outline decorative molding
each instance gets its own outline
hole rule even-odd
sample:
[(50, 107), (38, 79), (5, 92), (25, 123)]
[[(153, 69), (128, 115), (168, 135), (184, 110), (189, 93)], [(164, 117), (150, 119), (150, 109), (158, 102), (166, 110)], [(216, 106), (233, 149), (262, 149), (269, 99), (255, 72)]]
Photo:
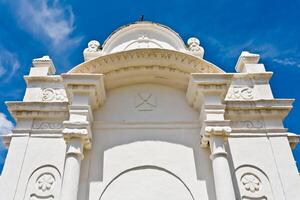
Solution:
[(220, 136), (227, 136), (232, 130), (230, 126), (206, 126), (205, 129), (205, 134), (208, 136), (213, 136), (211, 135)]
[(152, 111), (157, 107), (157, 103), (156, 98), (153, 94), (146, 92), (138, 92), (135, 99), (135, 108), (139, 111)]
[(87, 129), (71, 128), (64, 128), (63, 131), (62, 131), (66, 138), (67, 137), (71, 137), (69, 138), (76, 137), (84, 137), (82, 138), (88, 137), (88, 131)]
[(100, 73), (105, 75), (109, 72), (124, 68), (136, 66), (157, 66), (164, 67), (171, 66), (175, 70), (179, 70), (188, 73), (223, 73), (223, 71), (216, 66), (204, 60), (185, 53), (167, 49), (135, 49), (126, 51), (114, 53), (98, 57), (99, 58), (81, 64), (77, 66), (67, 73)]
[(260, 120), (247, 120), (245, 121), (231, 121), (231, 124), (232, 128), (239, 128), (254, 129), (258, 129), (265, 128), (265, 126), (264, 121)]
[(253, 87), (245, 86), (244, 87), (238, 86), (232, 86), (234, 87), (230, 87), (226, 97), (227, 100), (250, 100), (254, 98), (254, 92)]
[(57, 102), (55, 101), (62, 102), (67, 102), (68, 100), (64, 89), (56, 88), (45, 88), (43, 89), (42, 90), (42, 101), (47, 102)]
[(34, 129), (61, 129), (63, 126), (62, 122), (54, 121), (37, 121), (35, 120), (32, 127)]

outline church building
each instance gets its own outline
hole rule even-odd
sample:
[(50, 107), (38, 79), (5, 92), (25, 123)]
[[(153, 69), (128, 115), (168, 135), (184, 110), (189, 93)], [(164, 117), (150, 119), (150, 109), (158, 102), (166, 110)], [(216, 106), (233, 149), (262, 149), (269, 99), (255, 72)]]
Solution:
[(11, 134), (3, 136), (3, 140), (8, 148), (8, 153), (0, 180), (0, 200), (295, 200), (300, 199), (300, 178), (291, 149), (297, 145), (299, 138), (295, 133), (288, 132), (282, 122), (292, 108), (293, 99), (274, 99), (269, 82), (272, 75), (260, 61), (260, 55), (244, 51), (240, 54), (235, 67), (236, 73), (227, 73), (217, 66), (204, 59), (204, 49), (197, 38), (193, 37), (184, 42), (178, 34), (167, 26), (151, 22), (141, 21), (121, 27), (112, 33), (102, 45), (95, 39), (89, 42), (83, 52), (84, 61), (65, 73), (55, 74), (56, 69), (49, 55), (34, 59), (29, 74), (24, 76), (27, 86), (23, 101), (10, 101), (6, 103), (11, 114), (17, 122)]

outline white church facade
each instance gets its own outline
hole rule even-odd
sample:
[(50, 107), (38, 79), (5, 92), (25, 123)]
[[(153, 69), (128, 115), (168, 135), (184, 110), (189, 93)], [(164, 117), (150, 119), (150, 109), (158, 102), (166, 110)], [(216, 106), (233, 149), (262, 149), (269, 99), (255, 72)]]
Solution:
[(27, 86), (23, 101), (11, 101), (6, 104), (17, 123), (11, 134), (2, 137), (9, 149), (0, 180), (0, 200), (240, 200), (293, 200), (300, 199), (300, 178), (291, 150), (298, 142), (299, 136), (289, 132), (283, 125), (283, 121), (291, 109), (293, 100), (289, 99), (274, 99), (269, 82), (272, 76), (259, 61), (259, 55), (242, 51), (235, 68), (237, 73), (227, 73), (215, 65), (203, 59), (204, 51), (198, 39), (190, 38), (186, 45), (178, 34), (166, 26), (149, 22), (137, 22), (120, 28), (111, 34), (101, 46), (98, 41), (91, 41), (83, 53), (85, 61), (67, 72), (59, 75), (55, 75), (55, 67), (51, 59), (47, 56), (33, 60), (29, 75), (24, 76)]

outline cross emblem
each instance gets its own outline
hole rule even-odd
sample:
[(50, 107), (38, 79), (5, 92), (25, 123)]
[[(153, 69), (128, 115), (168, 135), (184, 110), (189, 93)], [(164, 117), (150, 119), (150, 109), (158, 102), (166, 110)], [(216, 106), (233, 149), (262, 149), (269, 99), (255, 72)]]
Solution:
[(136, 101), (135, 108), (140, 111), (151, 111), (155, 109), (157, 105), (155, 96), (150, 93), (143, 92), (139, 92), (136, 97)]

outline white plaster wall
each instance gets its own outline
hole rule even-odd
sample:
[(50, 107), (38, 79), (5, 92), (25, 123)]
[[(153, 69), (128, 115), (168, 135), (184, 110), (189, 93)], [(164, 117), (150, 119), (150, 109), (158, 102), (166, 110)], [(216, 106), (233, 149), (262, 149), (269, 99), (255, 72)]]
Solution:
[[(7, 185), (10, 190), (0, 190), (5, 192), (0, 194), (1, 199), (8, 199), (20, 200), (29, 199), (29, 196), (25, 195), (28, 185), (29, 180), (35, 171), (44, 167), (52, 168), (57, 172), (56, 181), (54, 187), (56, 195), (54, 199), (59, 199), (60, 185), (61, 180), (57, 180), (60, 175), (62, 177), (65, 154), (65, 150), (66, 146), (63, 138), (46, 138), (34, 137), (26, 138), (21, 137), (19, 138), (13, 138), (9, 151), (8, 159), (5, 165), (6, 169), (17, 169), (16, 173), (8, 171), (4, 171), (2, 179), (2, 184)], [(18, 173), (18, 168), (22, 168), (21, 173)], [(14, 146), (14, 143), (18, 143), (19, 147)], [(33, 183), (36, 184), (35, 181), (34, 179)], [(21, 157), (23, 153), (24, 157)], [(17, 142), (13, 142), (14, 140)], [(14, 185), (15, 187), (11, 187)]]
[(8, 200), (13, 199), (16, 191), (19, 179), (20, 174), (22, 169), (24, 159), (26, 151), (29, 138), (29, 137), (25, 136), (23, 137), (13, 137), (10, 143), (10, 148), (8, 149), (8, 153), (6, 158), (4, 167), (2, 172), (0, 186), (0, 199), (6, 199)]
[[(202, 149), (199, 145), (200, 137), (199, 133), (200, 127), (198, 120), (199, 114), (187, 105), (184, 92), (167, 86), (151, 84), (144, 84), (124, 87), (108, 91), (105, 104), (94, 113), (93, 138), (92, 152), (86, 152), (86, 159), (83, 160), (82, 169), (80, 184), (85, 186), (80, 188), (79, 195), (81, 200), (87, 199), (88, 195), (90, 200), (103, 199), (159, 199), (215, 199), (211, 167), (208, 149)], [(154, 95), (156, 107), (139, 110), (139, 102), (136, 95), (141, 92)], [(89, 182), (87, 187), (85, 182)], [(88, 174), (84, 173), (89, 170)]]
[[(234, 168), (235, 170), (235, 177), (236, 185), (240, 187), (236, 189), (238, 196), (256, 198), (264, 196), (268, 199), (279, 199), (277, 200), (286, 199), (292, 200), (298, 198), (300, 194), (299, 189), (299, 181), (297, 181), (297, 173), (295, 165), (291, 156), (291, 151), (286, 138), (280, 137), (242, 137), (238, 138), (228, 138), (229, 145)], [(259, 186), (260, 190), (253, 192), (246, 190), (244, 185), (241, 180), (242, 176), (246, 174), (254, 174), (260, 181)]]

